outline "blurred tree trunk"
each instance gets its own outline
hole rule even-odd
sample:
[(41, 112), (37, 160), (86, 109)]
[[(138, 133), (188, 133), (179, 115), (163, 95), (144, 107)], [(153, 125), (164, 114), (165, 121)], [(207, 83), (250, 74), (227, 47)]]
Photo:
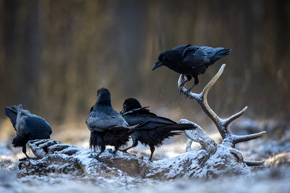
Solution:
[[(163, 110), (164, 116), (201, 119), (198, 106), (189, 107), (189, 102), (177, 93), (177, 80), (179, 75), (164, 67), (152, 72), (152, 66), (157, 59), (160, 52), (187, 43), (198, 45), (221, 46), (232, 49), (232, 54), (215, 63), (200, 79), (200, 85), (195, 88), (196, 93), (214, 75), (222, 63), (228, 64), (223, 77), (212, 91), (209, 100), (215, 110), (226, 115), (249, 104), (247, 115), (257, 118), (272, 118), (285, 119), (290, 116), (289, 86), (290, 80), (289, 56), (290, 44), (290, 0), (262, 0), (252, 1), (248, 0), (194, 1), (189, 0), (179, 1), (162, 1), (146, 0), (142, 1), (126, 0), (119, 1), (83, 0), (64, 0), (56, 2), (48, 0), (39, 1), (35, 0), (2, 0), (0, 4), (0, 45), (0, 89), (1, 93), (0, 104), (2, 106), (21, 103), (33, 112), (42, 115), (49, 121), (59, 123), (79, 120), (83, 122), (91, 106), (95, 103), (97, 89), (104, 86), (111, 90), (113, 106), (119, 111), (125, 98), (136, 97), (145, 105), (151, 105), (153, 111)], [(4, 112), (0, 110), (0, 118), (4, 117)]]
[(41, 59), (42, 37), (42, 33), (40, 27), (40, 16), (39, 3), (42, 1), (34, 0), (26, 1), (26, 2), (14, 0), (4, 0), (4, 28), (3, 39), (5, 52), (4, 57), (5, 73), (3, 73), (3, 77), (5, 77), (5, 81), (2, 82), (2, 89), (7, 91), (4, 92), (10, 95), (4, 95), (5, 99), (1, 101), (1, 105), (5, 100), (10, 101), (14, 101), (18, 103), (30, 104), (31, 108), (36, 108), (34, 101), (38, 101), (37, 97), (38, 95), (37, 90), (41, 72)]

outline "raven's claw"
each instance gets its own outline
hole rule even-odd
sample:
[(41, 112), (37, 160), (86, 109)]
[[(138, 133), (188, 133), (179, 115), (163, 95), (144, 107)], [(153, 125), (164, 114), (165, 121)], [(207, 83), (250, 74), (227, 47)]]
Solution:
[(178, 89), (179, 94), (181, 95), (182, 87), (183, 86), (179, 86)]
[(182, 89), (184, 86), (184, 84), (188, 81), (185, 81), (183, 82), (179, 85), (178, 90), (178, 91), (181, 96), (182, 90)]
[(190, 95), (191, 90), (189, 89), (185, 92), (185, 96), (187, 97), (191, 96)]

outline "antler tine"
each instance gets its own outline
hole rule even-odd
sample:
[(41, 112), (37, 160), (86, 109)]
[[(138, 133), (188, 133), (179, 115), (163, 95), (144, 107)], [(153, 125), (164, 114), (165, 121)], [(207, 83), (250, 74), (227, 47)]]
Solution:
[(214, 123), (218, 129), (218, 130), (223, 138), (224, 138), (227, 136), (227, 132), (223, 126), (222, 123), (222, 119), (213, 111), (209, 105), (207, 100), (207, 96), (209, 91), (219, 78), (222, 74), (226, 65), (227, 64), (223, 64), (217, 73), (204, 88), (200, 94), (201, 98), (201, 100), (198, 100), (198, 102), (201, 106), (203, 110), (210, 118)]
[(224, 120), (223, 119), (222, 126), (223, 124), (226, 129), (228, 133), (229, 132), (228, 129), (228, 127), (230, 124), (231, 123), (235, 120), (242, 116), (246, 111), (248, 107), (246, 106), (244, 109), (237, 113)]
[[(217, 73), (204, 88), (201, 93), (197, 94), (197, 93), (190, 92), (188, 95), (189, 98), (194, 99), (196, 100), (203, 110), (215, 124), (222, 137), (222, 138), (226, 138), (227, 134), (227, 132), (224, 126), (221, 124), (223, 121), (211, 108), (208, 104), (207, 97), (208, 93), (210, 89), (216, 82), (219, 78), (223, 72), (226, 65), (227, 64), (223, 64)], [(182, 75), (180, 75), (178, 82), (178, 86), (180, 86), (182, 82), (186, 81), (186, 77)], [(187, 90), (184, 85), (181, 89), (181, 91), (184, 95), (185, 94)]]
[(222, 74), (226, 65), (227, 64), (223, 64), (217, 73), (204, 88), (202, 92), (200, 92), (204, 95), (203, 98), (206, 99), (207, 99), (207, 95), (210, 89), (216, 82)]
[[(229, 125), (235, 120), (242, 116), (246, 111), (248, 107), (247, 106), (242, 110), (226, 119), (221, 119), (211, 108), (208, 103), (207, 98), (208, 93), (211, 88), (216, 82), (222, 74), (226, 65), (227, 64), (223, 64), (217, 73), (204, 88), (201, 93), (197, 94), (198, 93), (189, 92), (191, 93), (186, 93), (187, 90), (186, 87), (181, 84), (188, 80), (187, 79), (186, 76), (182, 75), (179, 77), (178, 84), (179, 87), (181, 92), (186, 95), (190, 98), (196, 100), (201, 107), (202, 109), (212, 121), (213, 121), (217, 128), (223, 139), (223, 144), (227, 146), (235, 147), (235, 144), (246, 141), (254, 139), (259, 137), (266, 133), (265, 131), (260, 132), (258, 133), (247, 135), (243, 135), (241, 136), (235, 135), (228, 130)], [(259, 161), (244, 161), (249, 165), (260, 165), (264, 163), (265, 162)], [(190, 147), (190, 142), (187, 143), (188, 147)]]
[[(266, 131), (264, 131), (257, 133), (246, 135), (242, 135), (240, 136), (232, 134), (228, 129), (229, 125), (235, 120), (242, 116), (246, 111), (248, 107), (246, 106), (243, 110), (235, 114), (224, 120), (223, 119), (222, 125), (225, 129), (228, 134), (232, 137), (230, 137), (227, 139), (224, 138), (224, 139), (223, 143), (225, 144), (230, 141), (230, 145), (233, 147), (238, 143), (247, 141), (258, 138), (266, 133)], [(257, 161), (256, 165), (258, 163)], [(263, 162), (258, 162), (261, 163)]]
[(265, 161), (256, 161), (248, 160), (244, 160), (245, 163), (249, 166), (258, 166), (263, 165)]
[(267, 131), (262, 131), (262, 132), (246, 135), (242, 135), (240, 136), (234, 135), (233, 143), (236, 144), (242, 142), (248, 141), (254, 139), (255, 139), (265, 134), (266, 132)]

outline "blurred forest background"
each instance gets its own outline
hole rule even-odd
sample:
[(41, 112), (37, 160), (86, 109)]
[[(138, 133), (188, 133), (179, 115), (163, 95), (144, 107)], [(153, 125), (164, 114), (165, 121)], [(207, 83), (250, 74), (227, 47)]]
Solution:
[(133, 0), (63, 0), (59, 1), (47, 0), (0, 0), (0, 7), (0, 113), (0, 121), (7, 120), (4, 113), (4, 105), (22, 104), (33, 113), (44, 117), (56, 130), (58, 125), (67, 123), (80, 125), (86, 130), (85, 121), (91, 106), (96, 102), (97, 88), (106, 87), (111, 91), (113, 108), (120, 112), (124, 100), (129, 97), (137, 97), (144, 106), (150, 106), (152, 111), (177, 121), (181, 118), (186, 118), (201, 124), (210, 121), (195, 102), (180, 95), (177, 90), (177, 82), (179, 75), (165, 67), (152, 71), (152, 67), (161, 51), (184, 44), (218, 46), (232, 49), (231, 54), (216, 63), (208, 69), (206, 74), (200, 77), (200, 83), (194, 90), (199, 93), (203, 87), (214, 75), (223, 63), (227, 64), (223, 75), (210, 92), (208, 101), (219, 116), (224, 117), (237, 112), (247, 105), (249, 106), (246, 116), (255, 119), (289, 120), (290, 116), (289, 84), (290, 80), (290, 0), (223, 0), (219, 1), (209, 0), (168, 0), (164, 1), (148, 0), (137, 1)]

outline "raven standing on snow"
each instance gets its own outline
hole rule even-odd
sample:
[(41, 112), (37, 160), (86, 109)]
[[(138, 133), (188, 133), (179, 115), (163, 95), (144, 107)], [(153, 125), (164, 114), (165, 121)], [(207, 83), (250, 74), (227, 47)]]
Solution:
[(163, 65), (178, 73), (185, 75), (187, 78), (187, 80), (183, 82), (178, 89), (181, 93), (181, 88), (185, 83), (193, 78), (195, 79), (193, 86), (187, 90), (186, 95), (188, 95), (192, 88), (199, 83), (198, 75), (204, 74), (207, 68), (221, 58), (230, 54), (231, 49), (225, 49), (221, 47), (214, 48), (206, 46), (191, 46), (190, 44), (186, 44), (172, 49), (163, 51), (159, 56), (158, 61), (154, 65), (152, 71), (159, 67)]
[(101, 148), (101, 152), (97, 155), (97, 159), (103, 151), (104, 152), (106, 145), (111, 145), (115, 147), (114, 155), (123, 144), (124, 146), (128, 140), (129, 142), (130, 132), (130, 128), (128, 124), (121, 115), (112, 108), (111, 103), (111, 96), (109, 90), (105, 88), (100, 88), (97, 93), (98, 98), (95, 104), (91, 109), (88, 118), (86, 119), (86, 123), (88, 128), (91, 132), (90, 141), (90, 148), (95, 148), (97, 146)]
[(126, 99), (123, 105), (123, 109), (120, 112), (124, 118), (130, 126), (135, 125), (140, 125), (135, 128), (131, 136), (133, 141), (132, 146), (127, 148), (121, 151), (126, 151), (129, 149), (138, 145), (139, 140), (142, 144), (149, 145), (151, 153), (149, 160), (152, 161), (152, 157), (156, 146), (162, 145), (164, 139), (168, 138), (172, 136), (179, 135), (181, 131), (194, 128), (194, 126), (190, 124), (179, 124), (169, 119), (162, 117), (160, 117), (150, 112), (147, 108), (149, 107), (142, 107), (138, 100), (132, 98), (128, 98), (130, 99)]
[(5, 114), (9, 117), (12, 124), (16, 131), (17, 136), (13, 139), (12, 143), (14, 147), (22, 147), (22, 151), (26, 156), (28, 159), (29, 157), (26, 153), (26, 144), (29, 140), (40, 139), (49, 139), (52, 132), (52, 130), (49, 124), (41, 117), (33, 114), (28, 111), (23, 109), (22, 105), (14, 105), (10, 107), (6, 106), (5, 109)]

